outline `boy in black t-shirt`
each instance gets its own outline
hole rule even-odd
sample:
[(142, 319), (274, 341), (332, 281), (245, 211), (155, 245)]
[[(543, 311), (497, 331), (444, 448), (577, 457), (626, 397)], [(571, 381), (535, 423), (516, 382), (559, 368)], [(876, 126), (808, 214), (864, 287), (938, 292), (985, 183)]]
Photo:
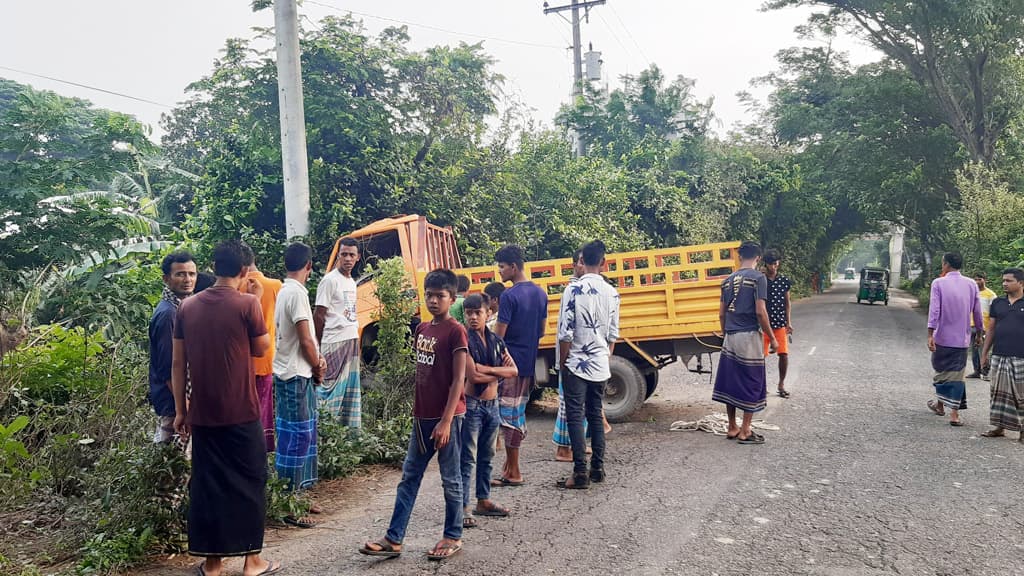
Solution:
[(980, 435), (984, 437), (1003, 437), (1006, 430), (1021, 432), (1020, 441), (1024, 443), (1023, 419), (1024, 415), (1024, 271), (1020, 268), (1009, 268), (1004, 271), (1002, 283), (1006, 296), (994, 299), (990, 309), (990, 321), (982, 355), (982, 367), (991, 365), (990, 376), (991, 385), (990, 422), (994, 428)]
[[(783, 398), (787, 398), (791, 395), (785, 388), (785, 381), (788, 371), (789, 339), (793, 331), (791, 319), (791, 307), (790, 292), (792, 285), (791, 281), (785, 276), (780, 274), (781, 256), (776, 250), (767, 250), (764, 254), (765, 275), (767, 282), (767, 292), (766, 305), (770, 326), (777, 342), (777, 348), (775, 352), (778, 356), (779, 380), (777, 387), (777, 394)], [(769, 354), (769, 338), (766, 333), (763, 338), (766, 355)]]
[(457, 280), (453, 273), (445, 268), (431, 271), (424, 279), (424, 298), (432, 319), (417, 326), (414, 336), (416, 359), (415, 394), (413, 410), (414, 421), (410, 444), (403, 466), (403, 476), (398, 486), (393, 514), (385, 537), (374, 542), (366, 542), (358, 551), (369, 556), (394, 557), (400, 555), (406, 530), (426, 467), (436, 452), (443, 486), (445, 501), (444, 536), (427, 555), (430, 560), (445, 560), (462, 549), (463, 507), (461, 468), (461, 430), (466, 407), (464, 393), (467, 359), (467, 334), (465, 328), (448, 313), (456, 295)]
[[(471, 294), (464, 299), (465, 322), (468, 328), (469, 357), (467, 363), (466, 417), (462, 430), (462, 469), (463, 503), (468, 515), (475, 469), (475, 490), (477, 505), (472, 514), (477, 516), (506, 517), (510, 512), (490, 500), (490, 483), (495, 444), (501, 423), (498, 395), (499, 381), (506, 378), (515, 378), (518, 374), (517, 368), (503, 341), (486, 327), (488, 311), (483, 298), (480, 294)], [(463, 527), (474, 527), (478, 524), (472, 516), (464, 515)]]

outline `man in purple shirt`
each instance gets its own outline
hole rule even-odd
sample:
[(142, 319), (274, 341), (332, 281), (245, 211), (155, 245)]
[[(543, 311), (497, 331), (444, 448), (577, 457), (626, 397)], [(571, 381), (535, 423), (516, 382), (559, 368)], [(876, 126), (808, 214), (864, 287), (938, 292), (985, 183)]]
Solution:
[(944, 416), (946, 407), (950, 408), (950, 425), (962, 427), (958, 411), (967, 408), (964, 377), (969, 346), (972, 338), (978, 339), (978, 334), (972, 333), (972, 316), (974, 326), (983, 326), (978, 287), (974, 281), (961, 275), (963, 259), (958, 252), (944, 254), (942, 264), (942, 276), (932, 283), (929, 309), (928, 330), (928, 347), (932, 354), (932, 363), (935, 374), (933, 379), (937, 400), (927, 401), (928, 408), (937, 415)]

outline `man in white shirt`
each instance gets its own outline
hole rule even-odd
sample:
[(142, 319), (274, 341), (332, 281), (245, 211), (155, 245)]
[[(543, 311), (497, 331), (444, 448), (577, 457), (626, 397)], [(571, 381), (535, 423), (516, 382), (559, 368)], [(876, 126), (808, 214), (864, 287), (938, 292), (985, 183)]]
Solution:
[(314, 319), (317, 337), (323, 355), (327, 361), (327, 369), (322, 383), (318, 390), (321, 405), (345, 426), (356, 428), (361, 427), (361, 399), (359, 329), (357, 311), (357, 285), (351, 274), (360, 257), (358, 242), (350, 238), (342, 238), (339, 243), (335, 269), (326, 274), (318, 286)]
[[(317, 480), (317, 424), (318, 414), (316, 384), (322, 379), (326, 364), (317, 347), (306, 282), (312, 269), (312, 249), (303, 243), (293, 243), (285, 251), (285, 262), (287, 276), (278, 294), (275, 307), (276, 349), (273, 366), (276, 413), (275, 425), (278, 442), (275, 463), (278, 476), (289, 480), (291, 490), (310, 488)], [(306, 529), (316, 524), (308, 518), (287, 517), (284, 521)]]
[[(581, 253), (585, 274), (568, 286), (562, 298), (558, 327), (559, 354), (566, 415), (572, 449), (574, 468), (572, 476), (558, 483), (559, 487), (580, 489), (589, 487), (590, 482), (603, 482), (605, 477), (604, 462), (605, 440), (602, 407), (604, 388), (610, 377), (610, 357), (619, 334), (619, 315), (620, 299), (616, 290), (601, 277), (600, 270), (605, 260), (605, 247), (602, 241), (596, 240), (584, 246)], [(583, 426), (584, 414), (589, 425), (592, 453), (589, 476), (587, 472), (586, 451), (586, 438)]]

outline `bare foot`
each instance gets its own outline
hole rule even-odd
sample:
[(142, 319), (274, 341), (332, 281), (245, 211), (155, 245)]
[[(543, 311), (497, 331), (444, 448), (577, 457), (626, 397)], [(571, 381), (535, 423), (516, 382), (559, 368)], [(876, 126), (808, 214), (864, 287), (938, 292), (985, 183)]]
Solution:
[(605, 435), (611, 432), (612, 431), (612, 427), (608, 421), (607, 418), (602, 415), (602, 417)]
[(556, 450), (555, 460), (561, 462), (572, 462), (573, 460), (571, 450), (571, 448), (567, 446), (563, 446), (559, 445)]

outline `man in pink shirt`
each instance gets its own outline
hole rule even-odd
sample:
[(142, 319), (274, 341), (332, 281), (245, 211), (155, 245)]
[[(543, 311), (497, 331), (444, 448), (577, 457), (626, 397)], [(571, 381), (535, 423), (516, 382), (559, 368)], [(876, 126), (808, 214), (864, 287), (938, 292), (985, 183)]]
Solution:
[(967, 408), (964, 378), (968, 352), (972, 339), (980, 339), (971, 326), (983, 326), (978, 286), (972, 279), (960, 275), (963, 259), (959, 253), (952, 252), (944, 255), (942, 263), (942, 276), (932, 282), (928, 324), (928, 347), (932, 354), (932, 364), (935, 374), (933, 382), (938, 400), (931, 400), (926, 404), (935, 415), (944, 416), (947, 406), (950, 411), (950, 425), (962, 426), (958, 411)]

